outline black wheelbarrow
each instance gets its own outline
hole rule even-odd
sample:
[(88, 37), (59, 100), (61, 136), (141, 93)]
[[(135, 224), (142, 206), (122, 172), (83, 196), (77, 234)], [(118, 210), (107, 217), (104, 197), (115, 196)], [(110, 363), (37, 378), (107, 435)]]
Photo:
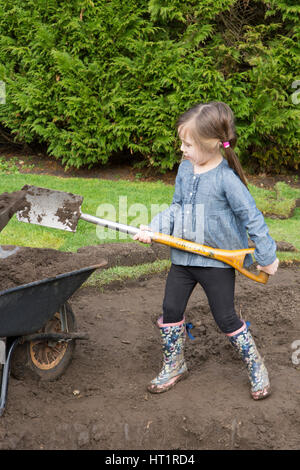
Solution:
[(18, 370), (18, 365), (26, 364), (41, 380), (54, 380), (64, 373), (72, 358), (76, 339), (88, 339), (88, 334), (76, 332), (76, 323), (74, 314), (68, 300), (72, 295), (95, 270), (104, 266), (107, 262), (103, 260), (100, 264), (61, 274), (55, 277), (49, 278), (26, 284), (0, 292), (0, 363), (2, 367), (0, 409), (0, 417), (4, 413), (6, 401), (12, 358), (17, 359), (15, 366), (15, 375), (13, 369), (11, 373), (18, 378), (22, 371)]

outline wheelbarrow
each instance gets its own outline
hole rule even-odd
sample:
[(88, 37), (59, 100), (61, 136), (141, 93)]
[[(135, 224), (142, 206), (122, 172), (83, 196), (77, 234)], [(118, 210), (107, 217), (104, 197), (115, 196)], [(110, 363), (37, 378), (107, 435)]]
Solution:
[(86, 340), (89, 336), (85, 333), (76, 331), (76, 322), (74, 314), (68, 300), (72, 295), (95, 270), (100, 268), (108, 263), (103, 259), (99, 264), (80, 269), (15, 287), (0, 292), (0, 363), (2, 367), (0, 407), (0, 416), (2, 416), (5, 409), (12, 358), (21, 349), (22, 362), (28, 366), (41, 380), (54, 380), (63, 374), (71, 361), (76, 340)]

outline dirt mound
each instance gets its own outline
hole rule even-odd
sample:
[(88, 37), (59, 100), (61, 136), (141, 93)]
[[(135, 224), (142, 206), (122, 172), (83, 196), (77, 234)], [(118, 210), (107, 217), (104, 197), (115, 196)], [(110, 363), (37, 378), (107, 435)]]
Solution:
[[(258, 284), (239, 274), (236, 283), (236, 307), (243, 318), (251, 323), (251, 331), (268, 367), (273, 395), (257, 403), (250, 398), (248, 378), (244, 367), (226, 338), (218, 329), (213, 321), (205, 295), (198, 285), (194, 291), (186, 309), (186, 320), (194, 325), (191, 333), (195, 339), (187, 339), (186, 358), (190, 372), (188, 378), (167, 393), (160, 395), (152, 395), (146, 391), (146, 384), (158, 373), (161, 360), (161, 347), (155, 320), (160, 316), (166, 275), (157, 275), (146, 281), (136, 281), (116, 290), (107, 287), (102, 293), (94, 288), (86, 287), (79, 289), (70, 300), (80, 330), (89, 333), (90, 340), (78, 342), (71, 364), (63, 376), (54, 382), (39, 381), (28, 372), (21, 381), (11, 377), (5, 414), (0, 420), (0, 449), (201, 449), (297, 449), (299, 445), (300, 421), (299, 409), (300, 401), (299, 359), (300, 323), (299, 313), (300, 297), (300, 270), (294, 266), (282, 269), (264, 285)], [(18, 283), (31, 274), (33, 264), (39, 275), (47, 275), (60, 264), (64, 269), (97, 263), (97, 259), (108, 258), (108, 265), (125, 261), (130, 264), (135, 261), (131, 243), (86, 248), (75, 254), (23, 248), (14, 257), (19, 256)], [(4, 270), (12, 272), (11, 257), (0, 261), (2, 281), (5, 282)], [(145, 248), (137, 246), (139, 261), (147, 259)], [(146, 247), (150, 262), (158, 256), (151, 247)], [(37, 259), (41, 262), (39, 269)]]
[(0, 256), (11, 251), (13, 254), (2, 259), (0, 257), (0, 289), (1, 291), (24, 284), (55, 276), (85, 267), (96, 265), (103, 260), (107, 261), (105, 268), (107, 268), (119, 265), (126, 266), (130, 266), (154, 261), (160, 258), (168, 256), (169, 250), (162, 247), (145, 247), (135, 243), (134, 248), (132, 243), (119, 244), (115, 243), (81, 248), (76, 253), (70, 252), (62, 252), (52, 249), (41, 249), (26, 247), (17, 247), (9, 246), (2, 246), (2, 250)]

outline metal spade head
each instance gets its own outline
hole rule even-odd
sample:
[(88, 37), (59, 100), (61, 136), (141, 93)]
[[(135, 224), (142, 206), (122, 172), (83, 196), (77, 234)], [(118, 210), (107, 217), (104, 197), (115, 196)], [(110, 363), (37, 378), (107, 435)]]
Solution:
[(70, 193), (33, 186), (25, 185), (22, 190), (26, 191), (24, 207), (16, 213), (18, 221), (69, 231), (75, 232), (81, 213), (81, 205), (84, 197)]

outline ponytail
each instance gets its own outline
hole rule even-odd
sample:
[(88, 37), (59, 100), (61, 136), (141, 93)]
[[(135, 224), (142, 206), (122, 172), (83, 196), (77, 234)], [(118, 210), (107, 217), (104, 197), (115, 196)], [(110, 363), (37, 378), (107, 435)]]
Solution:
[(248, 188), (247, 180), (243, 170), (240, 162), (236, 154), (233, 149), (229, 146), (225, 148), (224, 149), (224, 154), (229, 166), (234, 170), (241, 180), (246, 187)]

